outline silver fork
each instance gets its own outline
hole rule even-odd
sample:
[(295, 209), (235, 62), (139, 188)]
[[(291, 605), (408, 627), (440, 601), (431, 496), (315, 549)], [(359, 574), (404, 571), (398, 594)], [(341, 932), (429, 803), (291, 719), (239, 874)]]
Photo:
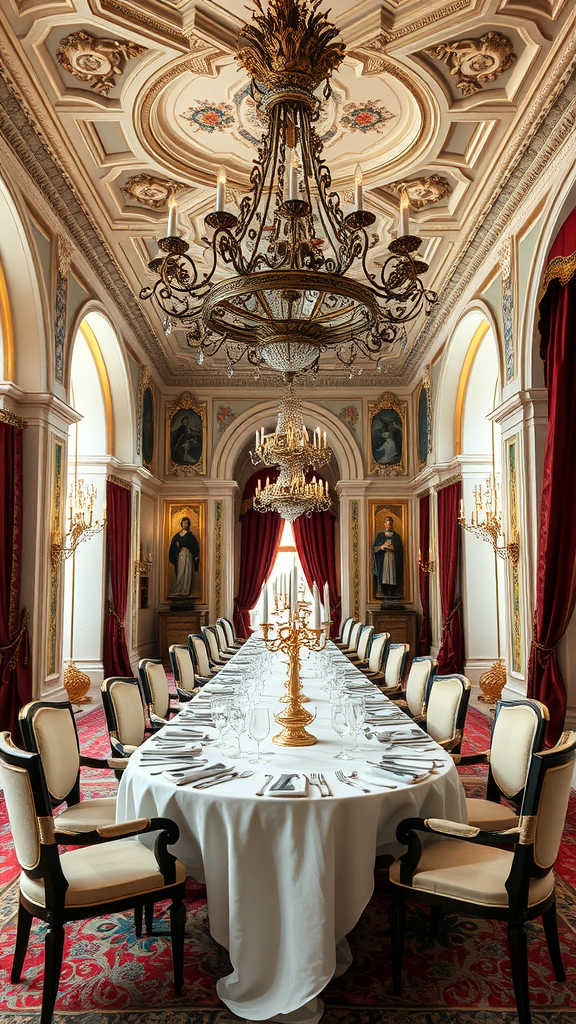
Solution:
[(335, 774), (338, 780), (359, 790), (364, 793), (371, 793), (370, 789), (366, 788), (359, 783), (354, 781), (346, 776), (342, 770), (337, 770)]
[(308, 779), (311, 785), (318, 788), (321, 796), (325, 796), (319, 779), (316, 773), (309, 773)]

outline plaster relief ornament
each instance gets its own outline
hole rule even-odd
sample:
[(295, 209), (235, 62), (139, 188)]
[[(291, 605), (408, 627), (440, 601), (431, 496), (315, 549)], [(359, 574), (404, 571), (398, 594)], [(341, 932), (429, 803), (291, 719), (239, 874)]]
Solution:
[(350, 132), (359, 131), (364, 134), (373, 131), (381, 133), (385, 124), (397, 115), (389, 111), (379, 100), (375, 100), (356, 104), (352, 102), (345, 104), (343, 108), (343, 115), (340, 122), (341, 126)]
[(121, 190), (141, 204), (156, 210), (160, 210), (165, 208), (170, 197), (186, 190), (187, 186), (184, 184), (157, 177), (146, 173), (142, 173), (128, 179)]
[(181, 114), (181, 118), (188, 121), (192, 130), (203, 130), (212, 133), (216, 131), (226, 131), (235, 125), (234, 107), (230, 103), (222, 102), (218, 104), (204, 103), (198, 103), (195, 107), (191, 107)]
[(80, 81), (89, 83), (92, 89), (105, 96), (116, 84), (116, 77), (122, 74), (128, 60), (141, 56), (147, 48), (127, 40), (99, 39), (83, 31), (70, 34), (61, 40), (56, 55), (57, 60), (62, 67)]
[(450, 74), (458, 76), (456, 86), (464, 95), (471, 95), (481, 90), (485, 83), (494, 80), (512, 66), (517, 58), (513, 51), (513, 45), (510, 39), (497, 32), (490, 31), (478, 40), (469, 39), (439, 44), (425, 50), (429, 55), (445, 62), (450, 69)]
[(385, 187), (396, 193), (406, 192), (410, 201), (410, 207), (415, 210), (423, 209), (438, 202), (451, 194), (452, 188), (446, 178), (434, 174), (429, 176), (408, 181), (407, 180), (390, 183)]

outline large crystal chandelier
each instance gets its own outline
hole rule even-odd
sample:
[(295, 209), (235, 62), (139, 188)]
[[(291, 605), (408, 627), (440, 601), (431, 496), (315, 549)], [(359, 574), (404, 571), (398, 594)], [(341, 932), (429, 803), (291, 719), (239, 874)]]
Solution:
[(259, 482), (253, 501), (253, 507), (260, 512), (276, 511), (283, 519), (292, 523), (304, 513), (309, 517), (315, 512), (328, 510), (331, 506), (331, 501), (328, 482), (314, 477), (307, 483), (304, 472), (292, 474), (282, 467), (276, 482), (270, 483), (268, 479), (263, 489)]
[[(167, 331), (178, 325), (185, 326), (187, 342), (196, 351), (199, 362), (221, 350), (226, 354), (229, 376), (243, 355), (257, 368), (266, 365), (287, 375), (316, 369), (322, 352), (334, 350), (341, 362), (350, 368), (359, 352), (378, 363), (396, 342), (406, 343), (405, 325), (436, 302), (437, 294), (424, 288), (421, 277), (428, 267), (416, 254), (422, 240), (408, 233), (406, 201), (399, 238), (389, 243), (390, 254), (378, 271), (369, 269), (367, 254), (377, 239), (366, 232), (376, 219), (363, 205), (362, 172), (357, 167), (354, 210), (345, 216), (339, 195), (333, 190), (330, 170), (323, 157), (323, 144), (315, 128), (322, 102), (315, 92), (324, 81), (323, 98), (330, 97), (330, 78), (346, 54), (336, 28), (318, 8), (320, 0), (269, 0), (266, 12), (257, 0), (252, 22), (241, 31), (236, 59), (250, 74), (252, 94), (267, 125), (252, 167), (249, 190), (240, 202), (238, 216), (226, 209), (226, 175), (218, 173), (216, 208), (204, 220), (213, 233), (206, 255), (207, 269), (203, 272), (188, 253), (188, 245), (177, 233), (175, 199), (171, 200), (168, 235), (159, 241), (159, 255), (148, 264), (158, 280), (140, 290), (141, 299), (153, 298), (159, 308)], [(362, 280), (349, 275), (354, 269)]]

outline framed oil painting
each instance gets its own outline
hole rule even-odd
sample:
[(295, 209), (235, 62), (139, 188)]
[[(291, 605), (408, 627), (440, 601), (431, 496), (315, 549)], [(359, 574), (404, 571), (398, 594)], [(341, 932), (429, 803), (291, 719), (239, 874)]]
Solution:
[(173, 609), (188, 609), (205, 600), (205, 575), (206, 553), (205, 530), (205, 501), (193, 501), (185, 500), (180, 502), (164, 501), (164, 521), (162, 602), (170, 604)]
[(428, 368), (426, 368), (421, 382), (418, 388), (416, 401), (417, 437), (417, 454), (419, 469), (424, 466), (432, 449), (432, 422), (431, 399), (431, 382)]
[(147, 366), (141, 366), (139, 377), (138, 437), (137, 451), (142, 454), (142, 460), (144, 467), (152, 471), (152, 465), (155, 449), (156, 411), (156, 391)]
[(166, 415), (166, 474), (180, 476), (204, 475), (206, 471), (206, 403), (197, 403), (190, 393), (184, 393), (175, 402), (167, 406)]
[(390, 393), (384, 393), (376, 403), (369, 405), (369, 421), (368, 458), (370, 475), (392, 476), (406, 474), (406, 415), (407, 403)]
[(369, 500), (369, 532), (368, 548), (370, 560), (370, 602), (385, 602), (391, 605), (409, 600), (409, 586), (410, 576), (407, 565), (408, 539), (407, 535), (408, 513), (408, 501), (393, 500)]

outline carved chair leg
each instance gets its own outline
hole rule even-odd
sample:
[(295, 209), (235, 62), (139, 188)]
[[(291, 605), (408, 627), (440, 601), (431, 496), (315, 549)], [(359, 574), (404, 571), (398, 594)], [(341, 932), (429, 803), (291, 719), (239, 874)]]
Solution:
[(389, 915), (391, 946), (392, 972), (393, 988), (394, 994), (400, 995), (402, 988), (402, 970), (404, 946), (405, 926), (405, 907), (402, 899), (394, 899), (390, 907)]
[(531, 1024), (531, 1016), (529, 998), (528, 966), (527, 955), (527, 934), (523, 925), (517, 922), (512, 921), (508, 922), (508, 940), (511, 963), (513, 984), (516, 1001), (519, 1024)]
[(136, 936), (139, 940), (142, 935), (142, 905), (138, 905), (134, 907), (134, 927)]
[(174, 980), (175, 992), (176, 996), (180, 996), (182, 991), (184, 976), (184, 944), (186, 913), (184, 905), (181, 899), (177, 898), (172, 903), (170, 907), (170, 925)]
[(551, 961), (555, 974), (556, 981), (561, 982), (565, 981), (566, 977), (559, 942), (556, 909), (556, 902), (542, 916), (542, 921), (544, 929)]
[(22, 969), (27, 949), (33, 916), (29, 912), (22, 904), (20, 904), (18, 914), (16, 940), (11, 975), (11, 982), (16, 983), (20, 981)]
[(151, 935), (153, 926), (154, 907), (154, 903), (146, 903), (144, 907), (144, 913), (145, 927), (147, 935)]
[(52, 1019), (60, 978), (64, 941), (64, 927), (60, 924), (53, 924), (48, 929), (45, 940), (45, 965), (43, 995), (40, 1024), (52, 1024)]

